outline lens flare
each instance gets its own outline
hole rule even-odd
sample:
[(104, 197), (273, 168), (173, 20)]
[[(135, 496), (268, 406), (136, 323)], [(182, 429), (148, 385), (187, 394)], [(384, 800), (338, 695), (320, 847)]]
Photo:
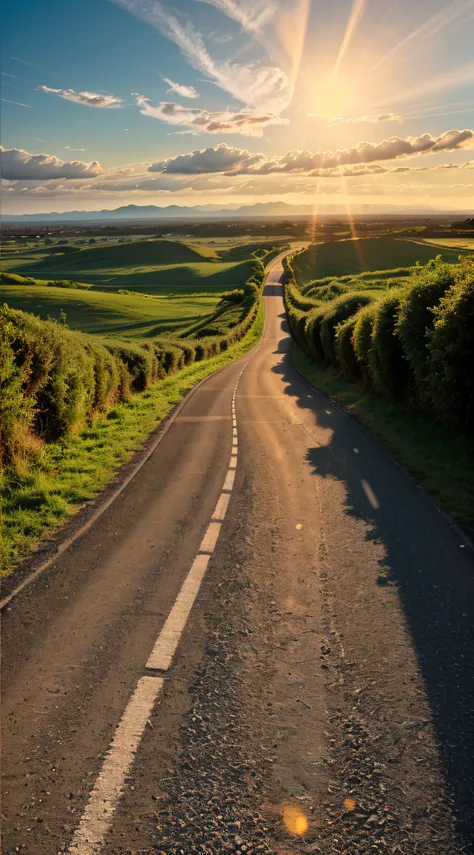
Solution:
[(283, 809), (283, 820), (286, 827), (290, 833), (300, 836), (306, 832), (308, 828), (308, 821), (306, 816), (301, 807), (294, 805), (285, 805)]

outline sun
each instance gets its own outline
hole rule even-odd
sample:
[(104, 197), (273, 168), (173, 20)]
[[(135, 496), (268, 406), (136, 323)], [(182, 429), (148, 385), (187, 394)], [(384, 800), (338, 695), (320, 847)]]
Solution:
[(314, 87), (312, 99), (312, 111), (323, 118), (328, 119), (347, 116), (353, 113), (357, 99), (355, 86), (346, 79), (334, 73), (325, 77), (319, 78)]

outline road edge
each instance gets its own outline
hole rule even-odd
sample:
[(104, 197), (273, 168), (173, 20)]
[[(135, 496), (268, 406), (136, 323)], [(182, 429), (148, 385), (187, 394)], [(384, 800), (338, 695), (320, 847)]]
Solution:
[[(474, 541), (454, 519), (454, 518), (443, 509), (438, 504), (428, 491), (423, 487), (417, 484), (416, 480), (413, 476), (394, 456), (385, 445), (376, 437), (351, 413), (341, 404), (336, 400), (326, 395), (312, 384), (296, 367), (293, 361), (290, 348), (288, 355), (291, 367), (294, 372), (304, 384), (322, 399), (329, 404), (347, 419), (351, 421), (359, 430), (376, 443), (379, 448), (385, 452), (400, 472), (423, 494), (425, 498), (447, 523), (450, 527), (462, 541), (464, 545), (474, 552)], [(297, 345), (290, 331), (289, 335), (292, 345)]]

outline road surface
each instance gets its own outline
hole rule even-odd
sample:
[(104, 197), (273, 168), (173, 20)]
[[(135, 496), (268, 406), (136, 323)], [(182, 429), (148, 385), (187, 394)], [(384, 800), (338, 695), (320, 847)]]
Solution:
[(474, 785), (474, 564), (472, 552), (423, 494), (365, 432), (306, 385), (291, 367), (282, 296), (280, 261), (270, 271), (265, 288), (266, 327), (260, 348), (206, 380), (187, 402), (145, 465), (94, 526), (3, 611), (3, 852), (33, 855), (156, 853), (400, 853), (404, 855), (454, 855), (474, 851), (473, 797)]

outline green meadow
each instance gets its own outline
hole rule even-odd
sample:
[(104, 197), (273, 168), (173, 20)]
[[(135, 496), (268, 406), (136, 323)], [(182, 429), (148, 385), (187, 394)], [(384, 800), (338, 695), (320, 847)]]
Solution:
[(311, 281), (331, 276), (338, 277), (376, 271), (394, 271), (394, 275), (401, 275), (418, 262), (423, 265), (440, 254), (447, 263), (456, 263), (460, 254), (466, 254), (460, 246), (448, 247), (412, 240), (387, 237), (378, 238), (364, 238), (353, 240), (331, 241), (311, 245), (305, 252), (294, 259), (294, 272), (300, 286), (304, 286)]
[(81, 290), (53, 287), (42, 284), (0, 284), (0, 299), (12, 308), (30, 312), (45, 320), (49, 318), (66, 323), (71, 329), (97, 335), (104, 335), (129, 339), (144, 339), (162, 335), (199, 321), (203, 316), (213, 312), (220, 296), (196, 294), (149, 296), (138, 294), (123, 294), (93, 290)]
[(40, 245), (22, 250), (6, 252), (0, 264), (0, 270), (9, 271), (39, 280), (69, 279), (88, 284), (97, 289), (108, 290), (130, 289), (146, 293), (159, 293), (177, 291), (190, 293), (226, 291), (241, 287), (250, 276), (254, 259), (251, 254), (263, 243), (242, 243), (235, 245), (224, 245), (213, 242), (190, 244), (174, 240), (154, 239), (150, 238), (122, 243), (78, 246), (72, 241), (66, 244), (57, 243), (51, 246)]

